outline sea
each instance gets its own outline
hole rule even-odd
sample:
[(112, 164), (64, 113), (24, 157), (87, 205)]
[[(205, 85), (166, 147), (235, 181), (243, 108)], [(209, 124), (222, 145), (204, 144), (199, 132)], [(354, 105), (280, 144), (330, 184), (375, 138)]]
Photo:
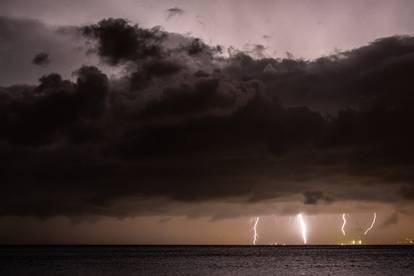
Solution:
[(68, 276), (84, 275), (89, 276), (103, 276), (163, 275), (313, 275), (414, 275), (414, 246), (0, 246), (0, 276), (47, 276), (51, 275)]

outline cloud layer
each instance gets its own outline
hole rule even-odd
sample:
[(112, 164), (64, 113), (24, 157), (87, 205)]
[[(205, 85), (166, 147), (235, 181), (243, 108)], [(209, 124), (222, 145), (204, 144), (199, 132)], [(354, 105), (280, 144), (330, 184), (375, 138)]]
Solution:
[[(246, 202), (301, 200), (305, 204), (331, 204), (336, 201), (352, 200), (396, 204), (411, 204), (414, 197), (413, 146), (414, 101), (411, 72), (414, 68), (414, 37), (397, 36), (380, 39), (366, 46), (310, 61), (295, 59), (254, 58), (242, 51), (204, 44), (202, 40), (164, 31), (160, 28), (145, 29), (121, 19), (106, 19), (96, 24), (72, 29), (86, 41), (87, 49), (78, 50), (99, 56), (103, 66), (122, 68), (122, 74), (109, 78), (102, 69), (95, 66), (83, 66), (74, 72), (74, 80), (65, 80), (57, 73), (45, 75), (36, 86), (16, 85), (0, 89), (0, 154), (1, 181), (0, 215), (72, 216), (83, 215), (114, 215), (144, 212), (149, 209), (165, 213), (173, 202), (233, 201)], [(53, 62), (58, 61), (63, 56), (53, 55)], [(157, 205), (159, 200), (165, 204), (165, 209)], [(130, 208), (131, 202), (142, 207)], [(140, 205), (142, 200), (154, 202)], [(0, 29), (8, 19), (2, 19)]]

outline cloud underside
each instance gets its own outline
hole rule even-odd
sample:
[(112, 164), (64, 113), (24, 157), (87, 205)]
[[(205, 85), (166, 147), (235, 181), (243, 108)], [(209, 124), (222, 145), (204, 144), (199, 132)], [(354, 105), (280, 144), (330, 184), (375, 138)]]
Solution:
[[(166, 32), (159, 28), (144, 29), (120, 19), (108, 19), (91, 26), (81, 26), (75, 29), (88, 43), (88, 54), (94, 53), (106, 64), (115, 68), (122, 67), (122, 75), (109, 79), (102, 69), (92, 66), (83, 66), (74, 73), (75, 80), (64, 80), (58, 73), (43, 76), (37, 86), (16, 85), (0, 89), (0, 174), (1, 180), (0, 215), (68, 216), (130, 214), (125, 201), (161, 199), (166, 208), (143, 205), (137, 212), (152, 210), (167, 211), (170, 202), (199, 203), (209, 201), (234, 201), (250, 203), (297, 198), (306, 205), (329, 204), (347, 200), (396, 204), (411, 203), (414, 197), (414, 128), (414, 99), (412, 80), (414, 68), (414, 37), (404, 36), (383, 38), (363, 47), (310, 61), (294, 59), (253, 58), (244, 52), (232, 50), (226, 55), (221, 47), (208, 45), (198, 39)], [(55, 53), (52, 60), (58, 62), (59, 58)]]

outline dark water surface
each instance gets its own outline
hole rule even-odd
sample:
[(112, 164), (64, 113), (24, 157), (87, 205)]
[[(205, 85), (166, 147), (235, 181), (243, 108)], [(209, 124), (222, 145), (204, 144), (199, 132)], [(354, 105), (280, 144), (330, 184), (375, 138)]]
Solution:
[(0, 276), (8, 276), (33, 275), (37, 276), (60, 275), (67, 276), (85, 275), (90, 276), (105, 275), (120, 275), (124, 276), (135, 275), (414, 275), (414, 246), (366, 246), (348, 247), (326, 246), (286, 246), (282, 247), (270, 246), (124, 246), (43, 246), (20, 247), (0, 247)]

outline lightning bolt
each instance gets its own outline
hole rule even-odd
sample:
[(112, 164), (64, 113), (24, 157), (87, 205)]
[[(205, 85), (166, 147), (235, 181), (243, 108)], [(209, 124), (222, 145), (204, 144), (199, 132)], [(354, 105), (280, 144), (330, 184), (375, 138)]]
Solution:
[(298, 221), (300, 226), (302, 237), (304, 244), (307, 244), (307, 227), (304, 221), (303, 217), (301, 213), (300, 212), (297, 216)]
[(376, 220), (376, 212), (374, 212), (374, 214), (372, 222), (370, 226), (365, 230), (364, 235), (367, 235), (370, 230), (374, 227)]
[(347, 223), (346, 216), (345, 212), (344, 214), (343, 212), (342, 217), (343, 223), (341, 229), (343, 236), (346, 236), (345, 227)]
[(253, 227), (253, 245), (256, 245), (257, 239), (258, 239), (257, 228), (258, 223), (260, 219), (260, 217), (256, 217)]

